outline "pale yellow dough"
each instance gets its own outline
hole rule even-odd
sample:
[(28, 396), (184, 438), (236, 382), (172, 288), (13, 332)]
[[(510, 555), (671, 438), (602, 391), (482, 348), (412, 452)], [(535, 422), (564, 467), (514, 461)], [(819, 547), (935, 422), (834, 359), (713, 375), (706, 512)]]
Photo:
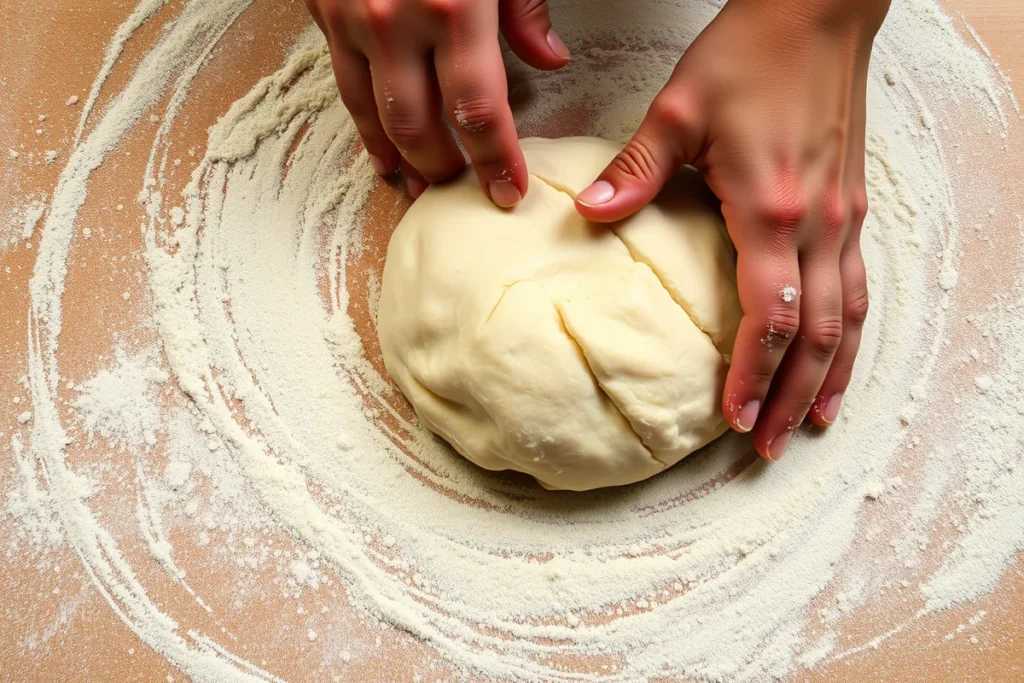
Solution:
[(591, 225), (577, 214), (573, 200), (613, 158), (620, 146), (597, 138), (525, 139), (522, 146), (531, 175), (528, 196), (512, 211), (497, 210), (483, 195), (472, 172), (449, 184), (431, 187), (412, 206), (391, 238), (383, 277), (378, 325), (385, 366), (415, 409), (422, 424), (451, 443), (459, 453), (486, 469), (525, 471), (548, 488), (582, 490), (637, 482), (660, 472), (724, 433), (720, 399), (728, 361), (741, 313), (735, 285), (735, 256), (713, 198), (694, 171), (681, 173), (654, 203), (620, 225)]

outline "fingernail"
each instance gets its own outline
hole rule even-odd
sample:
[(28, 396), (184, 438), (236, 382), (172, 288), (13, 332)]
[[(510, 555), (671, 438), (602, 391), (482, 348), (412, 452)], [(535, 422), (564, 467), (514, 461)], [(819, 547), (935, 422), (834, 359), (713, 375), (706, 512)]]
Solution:
[(384, 176), (388, 175), (388, 169), (383, 159), (376, 155), (370, 154), (369, 156), (372, 166), (377, 174), (381, 176)]
[(772, 461), (778, 461), (784, 454), (788, 448), (792, 439), (793, 434), (793, 430), (785, 430), (769, 442), (767, 450), (768, 459)]
[(760, 408), (760, 403), (757, 399), (747, 402), (739, 412), (736, 419), (736, 426), (740, 431), (745, 433), (751, 431), (756, 423)]
[(615, 195), (615, 188), (606, 181), (600, 180), (595, 182), (583, 191), (577, 196), (577, 200), (582, 204), (586, 206), (598, 206), (609, 202)]
[(414, 199), (418, 199), (427, 188), (427, 183), (419, 178), (408, 176), (407, 175), (406, 180), (407, 189), (410, 195)]
[(488, 187), (492, 201), (498, 206), (502, 208), (510, 208), (515, 206), (521, 201), (522, 196), (515, 184), (509, 181), (501, 180), (497, 181), (489, 181)]
[(821, 415), (822, 418), (826, 423), (831, 424), (835, 422), (838, 417), (841, 407), (843, 399), (843, 393), (837, 393), (830, 398), (822, 410)]
[(552, 27), (547, 34), (547, 41), (552, 52), (557, 56), (565, 60), (569, 60), (571, 56), (567, 47)]

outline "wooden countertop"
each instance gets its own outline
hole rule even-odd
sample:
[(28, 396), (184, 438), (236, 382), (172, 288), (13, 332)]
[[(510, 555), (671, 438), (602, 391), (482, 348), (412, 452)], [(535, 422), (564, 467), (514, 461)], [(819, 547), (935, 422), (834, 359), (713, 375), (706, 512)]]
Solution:
[[(181, 680), (181, 674), (131, 632), (84, 580), (61, 582), (57, 576), (39, 576), (20, 556), (0, 553), (0, 679)], [(71, 93), (84, 98), (100, 66), (104, 48), (135, 3), (124, 0), (86, 0), (75, 3), (58, 0), (6, 0), (0, 4), (0, 153), (25, 143), (36, 146), (35, 131), (25, 123), (44, 111), (48, 116), (44, 135), (58, 149), (67, 149), (77, 124), (79, 109), (64, 105)], [(1024, 560), (1007, 573), (996, 591), (968, 606), (916, 620), (899, 633), (871, 649), (811, 673), (798, 673), (798, 680), (1005, 681), (1024, 679)], [(27, 285), (35, 255), (31, 249), (0, 249), (0, 411), (0, 428), (12, 425), (19, 411), (6, 398), (19, 392), (26, 369), (26, 335)], [(1005, 74), (1013, 81), (1024, 78), (1024, 3), (1019, 0), (950, 0), (946, 5), (974, 27)], [(0, 159), (0, 217), (8, 215), (19, 198), (38, 193), (51, 194), (63, 164), (11, 165)], [(982, 608), (988, 613), (977, 632), (985, 647), (967, 646), (964, 638), (946, 642), (934, 634), (947, 633)], [(53, 624), (51, 638), (39, 652), (27, 646), (18, 630), (27, 624), (42, 631), (41, 624)], [(271, 10), (277, 20), (290, 24), (306, 20), (302, 4), (294, 1)], [(11, 456), (5, 442), (0, 441), (0, 491), (5, 493), (11, 478)], [(53, 597), (55, 588), (78, 595), (76, 607), (62, 616)], [(269, 68), (279, 63), (282, 47), (274, 45), (253, 58)], [(0, 546), (6, 549), (11, 531), (10, 519), (0, 515)], [(78, 559), (63, 549), (62, 566), (73, 570)], [(108, 181), (95, 191), (117, 193), (117, 185)], [(870, 624), (865, 624), (863, 633), (847, 635), (871, 638)], [(291, 675), (301, 677), (301, 660), (297, 660)], [(1017, 169), (1017, 178), (1024, 177), (1024, 158)], [(1018, 99), (1024, 99), (1024, 86), (1015, 86)], [(223, 106), (238, 95), (225, 92)], [(98, 312), (97, 325), (111, 322)], [(135, 197), (119, 197), (116, 201), (130, 202)], [(118, 71), (113, 78), (122, 80), (127, 75)], [(393, 676), (405, 676), (398, 667)]]

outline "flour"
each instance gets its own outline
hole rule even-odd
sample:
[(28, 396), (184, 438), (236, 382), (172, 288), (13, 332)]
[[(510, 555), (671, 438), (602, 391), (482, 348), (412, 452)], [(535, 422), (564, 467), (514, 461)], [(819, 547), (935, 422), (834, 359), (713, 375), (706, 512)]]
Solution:
[(24, 207), (22, 221), (22, 239), (27, 240), (31, 239), (34, 230), (39, 221), (42, 217), (46, 210), (45, 195), (40, 199), (34, 200)]
[[(419, 428), (376, 364), (352, 311), (373, 310), (380, 280), (354, 266), (389, 229), (365, 208), (378, 182), (338, 99), (322, 37), (311, 27), (297, 37), (288, 61), (232, 105), (209, 131), (207, 148), (189, 152), (192, 180), (182, 194), (170, 182), (172, 132), (196, 78), (218, 58), (215, 48), (250, 4), (245, 0), (190, 1), (176, 15), (159, 0), (146, 0), (119, 26), (81, 113), (80, 124), (40, 228), (27, 343), (31, 403), (0, 447), (13, 450), (18, 479), (4, 506), (19, 531), (15, 551), (44, 553), (61, 543), (71, 547), (110, 608), (138, 637), (195, 680), (277, 680), (239, 634), (226, 636), (165, 599), (125, 546), (136, 533), (165, 578), (208, 614), (268, 607), (287, 628), (272, 633), (322, 657), (342, 679), (350, 662), (386, 656), (403, 631), (430, 645), (415, 675), (432, 680), (453, 671), (500, 679), (621, 681), (665, 677), (743, 681), (779, 677), (873, 647), (920, 614), (972, 600), (991, 590), (1024, 545), (1024, 401), (1018, 379), (1024, 375), (1024, 312), (1018, 232), (991, 233), (1008, 273), (982, 270), (988, 235), (959, 226), (995, 222), (989, 207), (1007, 208), (993, 183), (965, 175), (954, 184), (951, 139), (965, 136), (964, 116), (978, 125), (970, 140), (994, 168), (1002, 134), (1020, 135), (1020, 122), (1003, 80), (930, 0), (898, 2), (879, 38), (869, 87), (868, 186), (872, 208), (862, 238), (874, 305), (842, 416), (824, 438), (797, 437), (781, 463), (744, 465), (751, 453), (747, 438), (730, 434), (700, 456), (639, 486), (582, 495), (557, 494), (473, 468)], [(625, 29), (620, 11), (568, 0), (552, 7), (555, 23), (579, 56), (562, 73), (530, 72), (513, 63), (511, 89), (522, 136), (582, 133), (623, 140), (632, 132), (683, 48), (715, 13), (706, 3), (642, 3)], [(58, 350), (89, 330), (64, 328), (63, 293), (83, 227), (78, 222), (90, 178), (129, 133), (152, 140), (145, 177), (123, 179), (143, 205), (145, 250), (139, 282), (148, 295), (141, 325), (157, 343), (108, 357), (97, 372), (68, 391)], [(166, 26), (119, 92), (107, 80), (120, 54), (143, 23), (166, 19)], [(227, 603), (205, 599), (177, 557), (190, 542), (231, 594)], [(880, 599), (893, 619), (858, 644), (840, 634), (853, 614)], [(586, 111), (572, 131), (557, 128), (567, 112)], [(311, 595), (331, 612), (306, 614)], [(110, 471), (127, 462), (130, 486)], [(941, 514), (956, 524), (952, 533), (937, 526)], [(980, 356), (957, 364), (969, 347)]]
[(89, 436), (99, 435), (112, 445), (133, 448), (141, 448), (154, 445), (156, 441), (156, 433), (161, 427), (161, 413), (155, 394), (163, 383), (169, 380), (168, 374), (156, 365), (153, 358), (142, 355), (132, 357), (119, 348), (114, 366), (101, 372), (77, 386), (75, 404), (83, 419), (83, 429)]
[(13, 207), (11, 213), (4, 222), (0, 224), (0, 250), (6, 246), (15, 246), (20, 239), (26, 241), (32, 239), (36, 227), (46, 211), (48, 205), (47, 196), (44, 194), (40, 196), (29, 196), (22, 205)]

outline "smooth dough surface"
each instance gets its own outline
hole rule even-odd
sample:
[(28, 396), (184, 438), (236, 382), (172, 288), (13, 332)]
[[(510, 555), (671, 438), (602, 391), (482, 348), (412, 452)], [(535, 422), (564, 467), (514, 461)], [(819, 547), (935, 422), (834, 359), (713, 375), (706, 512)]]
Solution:
[(511, 469), (529, 473), (547, 488), (581, 490), (632, 483), (654, 475), (721, 435), (726, 427), (719, 406), (728, 361), (741, 315), (735, 283), (735, 256), (713, 196), (694, 171), (680, 173), (655, 202), (630, 219), (609, 227), (585, 222), (575, 210), (574, 199), (618, 153), (619, 145), (595, 138), (521, 141), (530, 173), (529, 193), (513, 211), (498, 210), (484, 197), (471, 171), (453, 183), (430, 187), (411, 207), (390, 239), (378, 311), (378, 330), (386, 368), (415, 409), (422, 424), (449, 442), (463, 456), (489, 470)]

